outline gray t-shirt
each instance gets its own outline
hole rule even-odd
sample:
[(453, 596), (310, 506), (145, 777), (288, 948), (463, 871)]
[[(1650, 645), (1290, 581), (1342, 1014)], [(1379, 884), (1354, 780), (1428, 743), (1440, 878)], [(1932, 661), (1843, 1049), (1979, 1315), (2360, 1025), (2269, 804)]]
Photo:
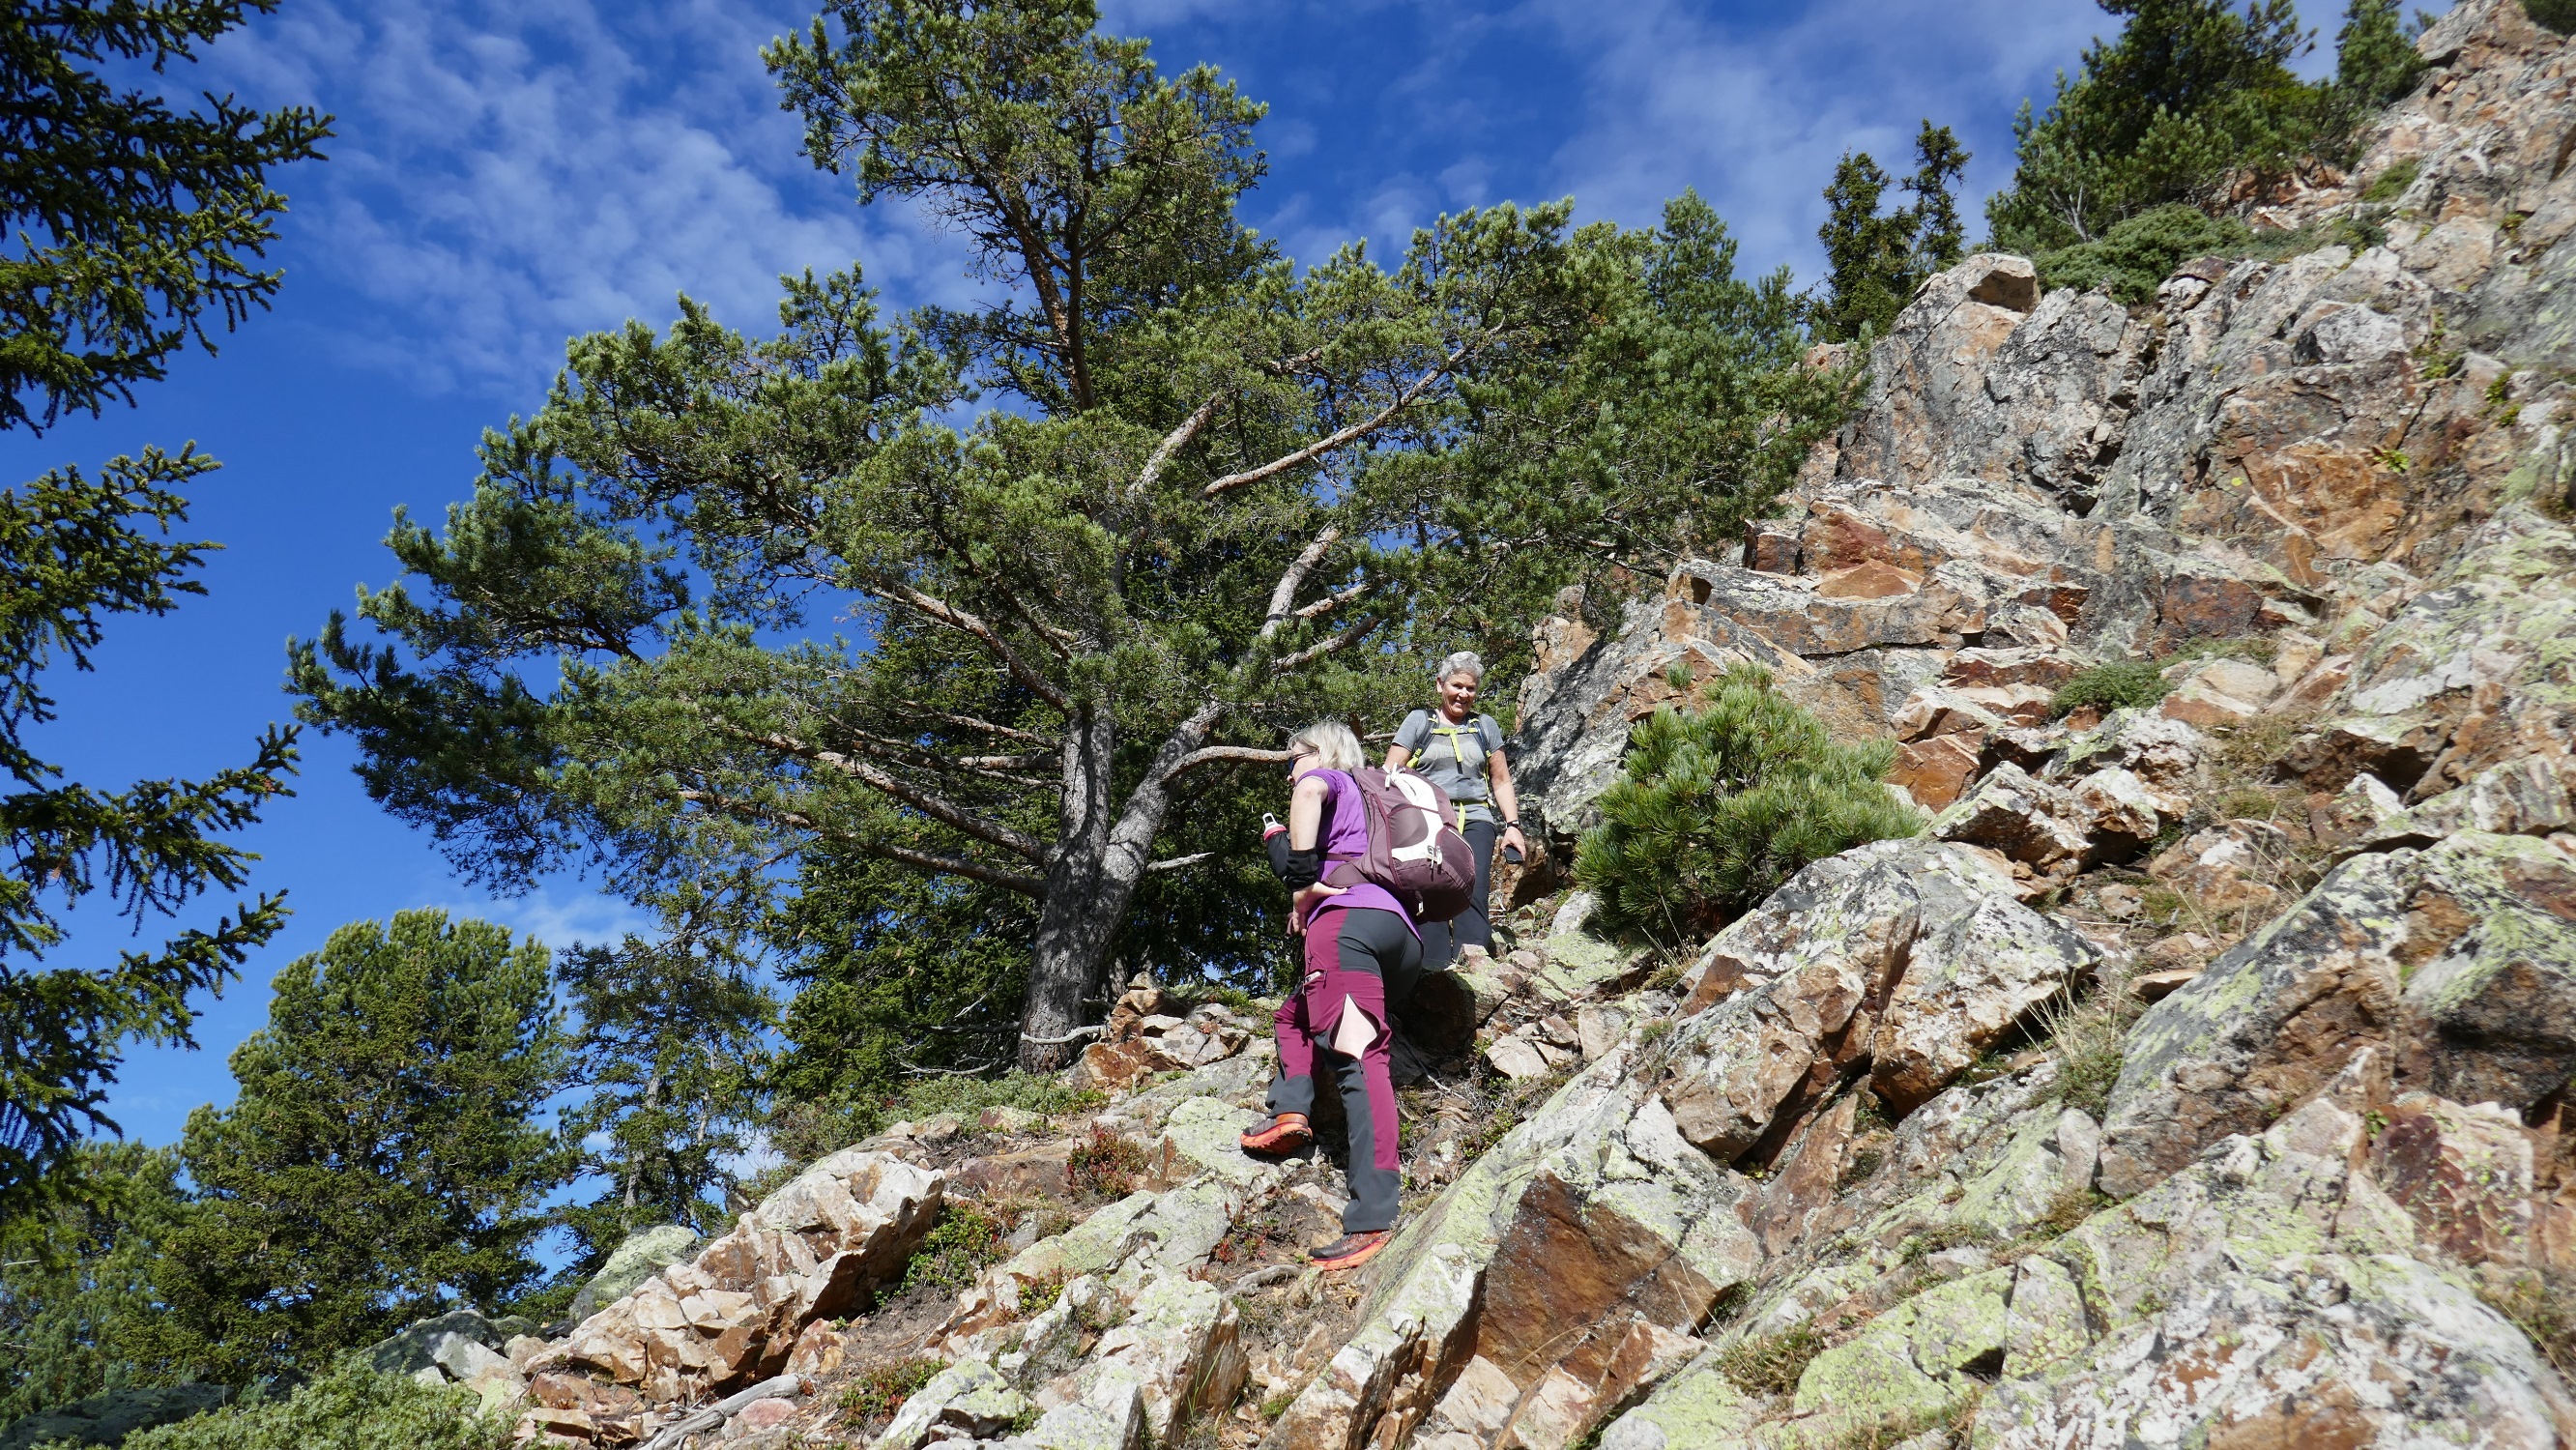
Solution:
[(1502, 747), (1504, 734), (1492, 716), (1480, 715), (1454, 725), (1445, 716), (1430, 710), (1417, 710), (1408, 715), (1394, 736), (1394, 744), (1408, 750), (1407, 769), (1438, 785), (1459, 808), (1461, 821), (1497, 821), (1492, 809), (1487, 756)]

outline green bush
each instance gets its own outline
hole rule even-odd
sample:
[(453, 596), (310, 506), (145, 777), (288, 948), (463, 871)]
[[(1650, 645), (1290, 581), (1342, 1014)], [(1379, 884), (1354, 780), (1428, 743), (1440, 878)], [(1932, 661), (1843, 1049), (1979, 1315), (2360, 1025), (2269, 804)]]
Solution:
[(475, 1394), (455, 1387), (432, 1388), (402, 1376), (378, 1374), (353, 1357), (325, 1376), (303, 1386), (284, 1399), (249, 1400), (239, 1408), (215, 1411), (127, 1437), (125, 1450), (503, 1450), (510, 1442), (510, 1424), (480, 1413)]
[(2107, 712), (2121, 708), (2146, 708), (2157, 704), (2170, 690), (2155, 662), (2120, 660), (2092, 667), (2071, 677), (2056, 693), (2053, 703), (2053, 714), (2061, 717), (2077, 709), (2092, 705)]
[(2119, 223), (2100, 239), (2042, 253), (2034, 259), (2047, 287), (2106, 288), (2115, 299), (2132, 306), (2152, 300), (2158, 287), (2180, 263), (2199, 256), (2237, 254), (2252, 245), (2252, 232), (2232, 218), (2212, 218), (2189, 204), (2160, 206)]
[(2524, 8), (2530, 19), (2538, 25), (2563, 35), (2576, 33), (2576, 0), (2523, 0)]
[(984, 1268), (1008, 1256), (1005, 1238), (1011, 1225), (965, 1202), (951, 1201), (942, 1206), (941, 1215), (908, 1264), (901, 1288), (906, 1291), (923, 1286), (951, 1292), (962, 1290), (974, 1283)]
[(1739, 667), (1712, 684), (1700, 707), (1686, 714), (1662, 708), (1633, 730), (1623, 778), (1600, 799), (1604, 823), (1584, 837), (1575, 863), (1578, 882), (1601, 898), (1593, 925), (1673, 946), (1695, 942), (1762, 899), (1801, 867), (1861, 843), (1914, 835), (1921, 821), (1883, 786), (1894, 748), (1886, 742), (1844, 747), (1831, 741), (1820, 721), (1772, 690), (1767, 671)]

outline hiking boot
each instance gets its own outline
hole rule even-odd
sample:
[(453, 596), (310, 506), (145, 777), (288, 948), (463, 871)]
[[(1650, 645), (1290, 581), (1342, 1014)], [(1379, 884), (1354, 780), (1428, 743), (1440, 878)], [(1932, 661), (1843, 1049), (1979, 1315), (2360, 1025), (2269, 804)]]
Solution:
[(1278, 1155), (1294, 1152), (1312, 1143), (1313, 1136), (1306, 1114), (1285, 1112), (1267, 1119), (1240, 1135), (1241, 1146), (1249, 1153)]
[(1392, 1230), (1347, 1232), (1339, 1241), (1314, 1251), (1312, 1258), (1318, 1268), (1327, 1271), (1355, 1268), (1363, 1264), (1380, 1252), (1392, 1239)]

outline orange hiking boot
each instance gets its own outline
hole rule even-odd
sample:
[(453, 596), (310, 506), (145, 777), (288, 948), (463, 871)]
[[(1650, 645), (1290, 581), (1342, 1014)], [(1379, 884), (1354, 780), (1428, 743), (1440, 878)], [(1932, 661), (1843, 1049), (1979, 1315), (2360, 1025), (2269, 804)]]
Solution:
[(1262, 1154), (1286, 1154), (1305, 1147), (1314, 1140), (1306, 1114), (1283, 1111), (1240, 1135), (1241, 1146), (1248, 1152)]
[(1332, 1271), (1358, 1267), (1379, 1253), (1392, 1239), (1392, 1230), (1350, 1232), (1334, 1243), (1313, 1251), (1313, 1261), (1321, 1270)]

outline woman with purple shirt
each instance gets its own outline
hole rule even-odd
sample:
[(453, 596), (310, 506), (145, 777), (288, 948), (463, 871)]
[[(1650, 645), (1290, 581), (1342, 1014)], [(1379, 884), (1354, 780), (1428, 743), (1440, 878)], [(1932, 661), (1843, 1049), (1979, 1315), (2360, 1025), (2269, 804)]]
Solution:
[(1315, 1263), (1328, 1270), (1355, 1267), (1377, 1254), (1392, 1237), (1401, 1185), (1397, 1107), (1390, 1076), (1388, 1002), (1407, 999), (1423, 967), (1420, 934), (1398, 899), (1348, 865), (1367, 854), (1366, 810), (1350, 773), (1364, 766), (1360, 743), (1346, 725), (1323, 721), (1298, 733), (1288, 744), (1294, 788), (1285, 839), (1273, 848), (1273, 862), (1284, 882), (1295, 890), (1289, 929), (1305, 939), (1303, 982), (1274, 1013), (1279, 1065), (1267, 1099), (1271, 1116), (1241, 1137), (1248, 1152), (1287, 1153), (1308, 1145), (1319, 1055), (1336, 1073), (1348, 1127), (1350, 1200), (1343, 1215), (1343, 1239), (1314, 1252)]

